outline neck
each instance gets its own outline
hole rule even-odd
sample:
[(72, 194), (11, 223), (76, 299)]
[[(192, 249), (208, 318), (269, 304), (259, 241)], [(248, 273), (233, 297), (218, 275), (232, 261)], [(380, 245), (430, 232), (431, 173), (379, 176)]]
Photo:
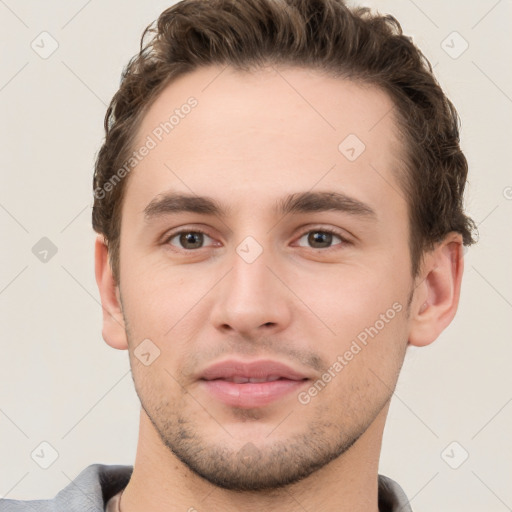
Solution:
[(252, 491), (244, 492), (227, 490), (213, 485), (190, 470), (164, 445), (146, 414), (141, 410), (139, 441), (132, 476), (122, 495), (121, 512), (141, 512), (149, 509), (155, 512), (222, 512), (258, 512), (262, 510), (269, 512), (295, 512), (301, 510), (314, 510), (318, 512), (378, 512), (378, 465), (387, 406), (379, 414), (363, 435), (343, 454), (299, 482), (277, 489), (256, 492)]

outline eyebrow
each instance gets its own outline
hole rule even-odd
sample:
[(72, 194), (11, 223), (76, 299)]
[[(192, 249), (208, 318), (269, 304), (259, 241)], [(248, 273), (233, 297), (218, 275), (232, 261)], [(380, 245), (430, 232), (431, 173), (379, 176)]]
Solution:
[[(376, 219), (376, 213), (368, 204), (339, 192), (309, 192), (295, 193), (283, 198), (276, 203), (274, 210), (277, 215), (285, 215), (295, 213), (307, 213), (327, 211), (338, 211), (370, 219)], [(211, 197), (169, 192), (155, 197), (144, 209), (144, 217), (147, 222), (155, 218), (177, 213), (188, 212), (227, 218), (230, 213), (230, 208), (225, 207)]]

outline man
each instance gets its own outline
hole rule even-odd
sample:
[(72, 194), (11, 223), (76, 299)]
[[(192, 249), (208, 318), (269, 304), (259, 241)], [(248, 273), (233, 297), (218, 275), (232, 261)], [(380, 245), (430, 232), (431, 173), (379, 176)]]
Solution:
[(467, 163), (460, 149), (456, 111), (433, 78), (430, 66), (393, 18), (377, 16), (364, 9), (351, 10), (339, 0), (184, 0), (162, 13), (155, 27), (146, 32), (140, 54), (130, 62), (105, 119), (106, 137), (95, 168), (93, 226), (99, 234), (96, 243), (96, 276), (104, 312), (103, 337), (111, 347), (128, 350), (134, 383), (141, 402), (139, 442), (134, 466), (90, 465), (53, 500), (27, 502), (4, 500), (0, 510), (217, 511), (408, 511), (411, 506), (397, 482), (378, 474), (378, 462), (387, 412), (408, 345), (426, 346), (435, 340), (456, 314), (463, 270), (462, 246), (473, 243), (474, 224), (462, 209)]

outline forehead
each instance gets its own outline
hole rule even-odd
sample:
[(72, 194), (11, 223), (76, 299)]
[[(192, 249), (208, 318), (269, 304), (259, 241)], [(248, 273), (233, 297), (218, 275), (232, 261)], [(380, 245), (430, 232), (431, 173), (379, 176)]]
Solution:
[(375, 87), (324, 75), (309, 69), (278, 67), (242, 73), (229, 67), (212, 66), (199, 69), (180, 77), (166, 86), (145, 114), (137, 133), (134, 149), (150, 146), (131, 173), (126, 195), (126, 202), (135, 201), (139, 212), (156, 195), (173, 188), (190, 193), (215, 195), (230, 202), (236, 202), (238, 196), (250, 194), (253, 199), (278, 198), (286, 192), (314, 188), (342, 188), (346, 193), (359, 195), (360, 199), (380, 202), (391, 198), (395, 207), (403, 207), (401, 194), (395, 175), (401, 161), (402, 146), (398, 139), (392, 101), (387, 94)]

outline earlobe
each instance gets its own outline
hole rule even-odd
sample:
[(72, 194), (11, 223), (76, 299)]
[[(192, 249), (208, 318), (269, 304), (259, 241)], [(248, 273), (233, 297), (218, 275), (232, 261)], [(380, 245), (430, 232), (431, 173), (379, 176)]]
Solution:
[(413, 301), (413, 308), (411, 312), (411, 326), (409, 334), (409, 344), (416, 346), (425, 346), (435, 341), (444, 329), (448, 326), (455, 316), (459, 302), (461, 282), (463, 271), (463, 255), (462, 236), (457, 233), (450, 233), (442, 242), (438, 243), (434, 249), (425, 256), (421, 280), (415, 291), (416, 301)]
[(110, 265), (108, 259), (108, 249), (102, 235), (98, 235), (95, 242), (95, 275), (101, 299), (103, 314), (103, 325), (102, 334), (106, 343), (112, 347), (121, 350), (128, 349), (126, 333), (119, 295), (119, 289), (113, 277)]

